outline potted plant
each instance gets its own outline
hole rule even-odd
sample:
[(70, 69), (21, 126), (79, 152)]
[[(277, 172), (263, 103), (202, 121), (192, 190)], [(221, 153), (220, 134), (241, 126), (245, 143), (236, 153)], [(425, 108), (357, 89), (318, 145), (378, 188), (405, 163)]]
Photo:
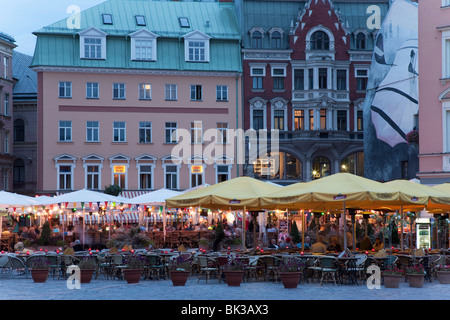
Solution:
[(383, 272), (383, 276), (384, 284), (385, 288), (399, 288), (400, 279), (402, 279), (403, 278), (404, 270), (401, 269), (397, 267), (393, 267), (393, 268), (388, 269)]
[(30, 265), (31, 273), (33, 281), (37, 283), (43, 283), (47, 280), (50, 268), (50, 263), (46, 257), (37, 257), (39, 258), (34, 258)]
[(225, 265), (224, 270), (225, 279), (228, 286), (240, 286), (240, 284), (243, 280), (245, 264), (239, 259), (235, 258), (231, 258), (233, 259), (229, 259), (228, 263)]
[(301, 275), (303, 268), (303, 264), (300, 260), (294, 259), (287, 259), (289, 260), (282, 261), (280, 265), (280, 277), (283, 284), (285, 288), (289, 289), (293, 288), (297, 288), (300, 281)]
[(80, 269), (80, 283), (90, 283), (94, 273), (97, 266), (97, 264), (94, 258), (87, 257), (85, 258), (79, 262), (78, 266)]
[(210, 246), (210, 244), (208, 240), (203, 238), (198, 241), (198, 248), (201, 250), (209, 250)]
[(184, 286), (186, 283), (191, 271), (191, 265), (190, 260), (184, 260), (181, 256), (170, 261), (169, 266), (170, 277), (174, 286)]
[(406, 273), (410, 288), (411, 287), (417, 287), (419, 288), (423, 287), (425, 272), (424, 268), (422, 264), (417, 264), (415, 265), (406, 267)]
[(436, 266), (435, 270), (437, 274), (438, 278), (440, 284), (450, 284), (450, 265), (438, 265), (440, 266)]
[(140, 283), (139, 282), (140, 278), (141, 278), (146, 261), (145, 258), (135, 254), (130, 254), (126, 259), (126, 264), (124, 270), (123, 268), (123, 273), (124, 277), (128, 284)]

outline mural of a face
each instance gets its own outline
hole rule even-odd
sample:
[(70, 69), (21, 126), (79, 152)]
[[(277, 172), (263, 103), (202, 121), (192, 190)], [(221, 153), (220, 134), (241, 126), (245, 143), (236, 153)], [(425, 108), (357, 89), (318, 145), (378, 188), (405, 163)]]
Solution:
[(377, 34), (372, 62), (364, 105), (365, 172), (367, 177), (379, 180), (387, 180), (398, 178), (397, 174), (399, 163), (405, 160), (411, 161), (411, 151), (406, 139), (406, 134), (415, 128), (414, 118), (418, 113), (418, 9), (417, 3), (406, 0), (394, 0), (391, 5)]

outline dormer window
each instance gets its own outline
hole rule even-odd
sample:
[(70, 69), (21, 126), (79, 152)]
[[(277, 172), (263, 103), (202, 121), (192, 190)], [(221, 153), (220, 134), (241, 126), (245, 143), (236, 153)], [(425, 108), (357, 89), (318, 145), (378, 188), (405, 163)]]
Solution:
[(365, 34), (361, 32), (356, 35), (356, 48), (359, 49), (366, 49), (366, 36)]
[(252, 35), (252, 48), (262, 48), (262, 33), (259, 31), (254, 31)]
[(159, 36), (145, 29), (142, 29), (136, 32), (135, 32), (130, 35), (131, 39), (131, 60), (148, 61), (156, 61), (157, 55), (157, 37)]
[(107, 34), (100, 30), (93, 27), (85, 30), (79, 33), (80, 37), (80, 59), (106, 59), (106, 38)]
[(194, 31), (184, 36), (185, 40), (185, 61), (190, 62), (209, 62), (210, 55), (209, 52), (209, 43), (210, 37), (207, 35), (199, 31)]
[(112, 15), (110, 14), (102, 14), (103, 25), (104, 24), (111, 25), (113, 24)]
[(273, 29), (269, 30), (270, 39), (271, 49), (281, 49), (282, 45), (283, 33), (284, 33), (282, 29), (280, 28), (271, 28)]

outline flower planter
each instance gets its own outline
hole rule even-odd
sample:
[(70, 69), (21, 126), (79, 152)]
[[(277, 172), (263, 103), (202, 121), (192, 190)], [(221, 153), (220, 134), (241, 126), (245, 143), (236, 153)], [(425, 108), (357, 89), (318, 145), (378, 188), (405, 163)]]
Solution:
[(243, 281), (244, 271), (240, 270), (233, 271), (229, 270), (225, 271), (224, 270), (225, 279), (228, 286), (240, 286), (240, 283)]
[(297, 288), (298, 285), (300, 281), (301, 273), (299, 272), (281, 272), (280, 274), (281, 282), (283, 283), (284, 287), (285, 288), (289, 289), (293, 288)]
[(143, 269), (123, 269), (123, 273), (124, 277), (128, 284), (132, 284), (139, 283), (141, 277), (143, 272)]
[(401, 279), (403, 279), (403, 276), (398, 274), (384, 274), (383, 276), (384, 280), (384, 284), (385, 288), (399, 288), (399, 284)]
[(424, 283), (424, 274), (413, 274), (409, 273), (408, 275), (407, 273), (407, 277), (409, 284), (410, 287), (422, 288)]
[(170, 277), (174, 286), (185, 286), (186, 283), (190, 273), (189, 271), (170, 271)]
[(46, 282), (47, 279), (49, 274), (49, 269), (31, 269), (31, 273), (33, 281), (36, 283), (42, 283)]
[(80, 269), (80, 283), (90, 283), (93, 276), (93, 274), (95, 270), (93, 269)]
[(440, 284), (450, 284), (450, 271), (437, 271), (437, 273), (438, 279)]

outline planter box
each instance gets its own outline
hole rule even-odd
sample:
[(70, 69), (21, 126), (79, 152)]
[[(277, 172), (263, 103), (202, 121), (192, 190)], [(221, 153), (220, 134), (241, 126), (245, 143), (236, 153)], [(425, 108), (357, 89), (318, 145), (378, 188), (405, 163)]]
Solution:
[(244, 271), (239, 270), (235, 271), (226, 270), (228, 271), (224, 271), (225, 279), (228, 286), (240, 286), (240, 283), (243, 281)]
[(31, 273), (33, 281), (36, 283), (42, 283), (46, 282), (47, 279), (49, 274), (49, 269), (31, 269)]
[(399, 284), (401, 279), (403, 279), (403, 277), (402, 275), (394, 274), (384, 274), (383, 276), (384, 280), (384, 284), (385, 288), (399, 288)]
[(80, 283), (90, 283), (92, 279), (94, 271), (96, 271), (93, 269), (80, 269)]
[(407, 274), (407, 277), (409, 284), (410, 287), (422, 288), (424, 283), (424, 274)]
[(450, 272), (448, 271), (437, 271), (438, 279), (440, 284), (450, 284)]
[(141, 277), (143, 272), (143, 269), (123, 269), (123, 273), (124, 277), (128, 284), (132, 284), (139, 283)]
[(170, 271), (170, 277), (174, 286), (185, 286), (186, 283), (190, 273), (189, 271)]
[(285, 286), (283, 287), (288, 289), (297, 288), (298, 285), (300, 281), (301, 273), (302, 272), (281, 272), (280, 275), (281, 281), (283, 284)]

